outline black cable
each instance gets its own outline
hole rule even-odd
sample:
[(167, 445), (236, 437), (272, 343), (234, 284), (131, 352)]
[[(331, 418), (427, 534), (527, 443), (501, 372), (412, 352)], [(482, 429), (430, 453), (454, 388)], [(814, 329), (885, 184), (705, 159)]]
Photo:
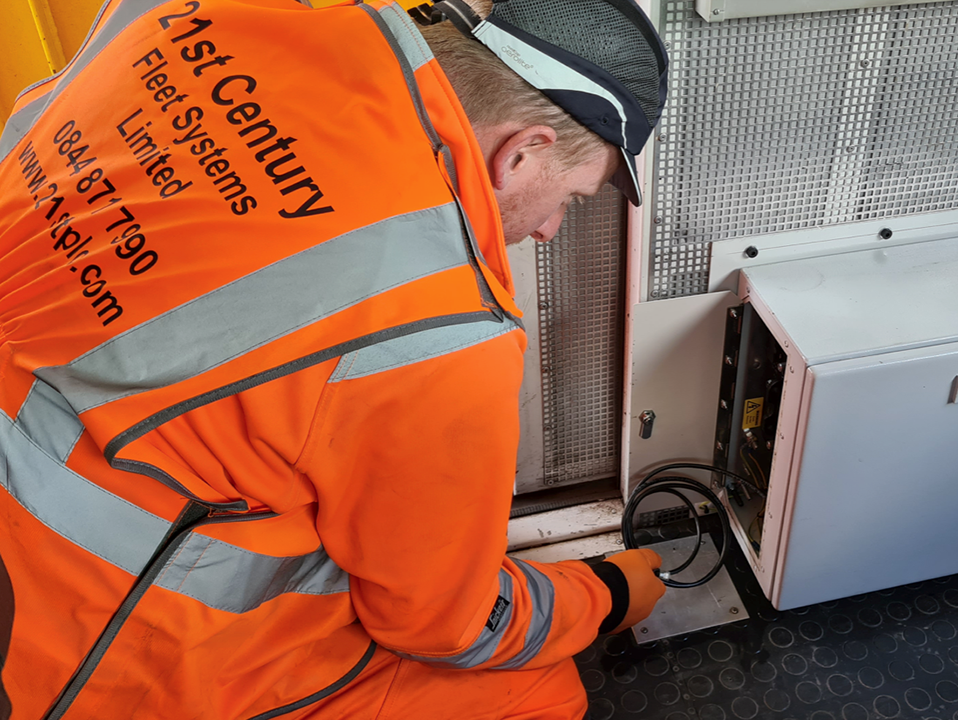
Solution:
[[(659, 467), (648, 474), (642, 482), (634, 488), (626, 505), (622, 521), (622, 533), (624, 546), (628, 549), (638, 548), (634, 532), (634, 518), (640, 503), (651, 494), (666, 493), (679, 497), (691, 511), (696, 530), (696, 540), (694, 548), (689, 558), (675, 569), (660, 572), (663, 583), (669, 587), (688, 588), (700, 586), (713, 578), (722, 567), (731, 538), (730, 524), (727, 512), (716, 494), (705, 484), (690, 478), (675, 476), (655, 477), (665, 472), (676, 469), (699, 469), (711, 471), (736, 480), (748, 486), (761, 496), (766, 498), (766, 493), (744, 477), (715, 466), (698, 463), (674, 463)], [(714, 506), (722, 528), (722, 541), (718, 560), (706, 575), (696, 581), (684, 582), (671, 579), (671, 575), (687, 568), (697, 555), (701, 544), (702, 529), (694, 504), (678, 490), (687, 490), (701, 495)]]

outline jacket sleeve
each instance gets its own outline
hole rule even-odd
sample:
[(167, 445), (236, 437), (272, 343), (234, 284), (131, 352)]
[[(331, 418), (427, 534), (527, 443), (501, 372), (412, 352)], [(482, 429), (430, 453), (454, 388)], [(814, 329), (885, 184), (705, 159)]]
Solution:
[(427, 337), (420, 338), (426, 359), (395, 358), (387, 347), (343, 357), (325, 390), (299, 468), (312, 479), (318, 494), (318, 531), (329, 556), (350, 574), (350, 594), (358, 618), (375, 641), (401, 655), (456, 668), (529, 668), (551, 664), (583, 650), (594, 638), (612, 606), (609, 588), (586, 564), (578, 561), (542, 564), (506, 558), (507, 526), (515, 473), (519, 429), (517, 401), (525, 339), (521, 331), (499, 330), (499, 334), (468, 345), (458, 341), (448, 353)]

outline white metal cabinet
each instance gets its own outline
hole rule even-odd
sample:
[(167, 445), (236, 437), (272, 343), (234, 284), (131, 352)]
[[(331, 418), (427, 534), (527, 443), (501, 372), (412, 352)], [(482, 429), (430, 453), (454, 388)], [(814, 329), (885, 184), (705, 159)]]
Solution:
[[(958, 572), (958, 526), (954, 511), (958, 502), (958, 238), (770, 265), (742, 271), (740, 293), (783, 351), (783, 389), (768, 477), (769, 486), (759, 551), (750, 542), (748, 527), (756, 511), (730, 505), (737, 534), (767, 595), (780, 610)], [(737, 362), (752, 363), (751, 351), (743, 348)], [(745, 402), (739, 387), (734, 404)], [(736, 435), (730, 445), (733, 451), (742, 438)]]

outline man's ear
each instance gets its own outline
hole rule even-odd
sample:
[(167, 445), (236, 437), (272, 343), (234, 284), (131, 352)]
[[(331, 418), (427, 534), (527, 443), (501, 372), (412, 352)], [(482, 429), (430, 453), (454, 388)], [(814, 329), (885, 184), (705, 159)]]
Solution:
[(555, 130), (549, 126), (537, 125), (523, 128), (514, 132), (507, 133), (490, 158), (491, 179), (496, 190), (505, 190), (511, 183), (533, 177), (538, 177), (538, 172), (551, 157), (557, 137)]

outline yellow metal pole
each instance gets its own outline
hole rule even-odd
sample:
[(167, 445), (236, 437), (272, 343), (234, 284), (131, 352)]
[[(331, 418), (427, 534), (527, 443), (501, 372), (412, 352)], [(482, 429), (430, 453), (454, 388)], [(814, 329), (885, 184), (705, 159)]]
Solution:
[(40, 42), (51, 74), (58, 72), (65, 66), (66, 61), (54, 18), (47, 0), (27, 0), (28, 5), (35, 24)]

